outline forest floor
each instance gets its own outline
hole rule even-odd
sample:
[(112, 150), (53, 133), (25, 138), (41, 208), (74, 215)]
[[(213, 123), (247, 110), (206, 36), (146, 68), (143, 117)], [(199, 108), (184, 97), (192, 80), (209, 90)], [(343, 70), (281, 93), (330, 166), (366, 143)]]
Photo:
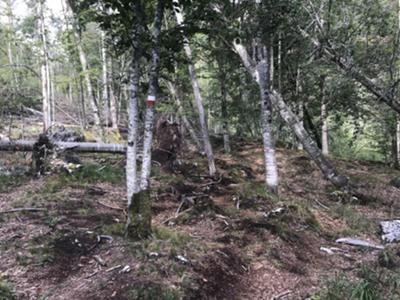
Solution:
[[(71, 174), (56, 172), (40, 178), (24, 176), (0, 177), (0, 299), (158, 299), (351, 299), (400, 299), (400, 245), (386, 245), (385, 250), (362, 249), (335, 243), (336, 238), (355, 237), (380, 245), (379, 221), (400, 217), (400, 190), (389, 185), (390, 180), (400, 176), (400, 172), (378, 163), (356, 161), (332, 160), (338, 169), (349, 177), (362, 197), (349, 200), (342, 199), (340, 192), (324, 179), (319, 171), (303, 152), (278, 149), (279, 173), (281, 180), (278, 196), (271, 195), (264, 188), (264, 173), (261, 144), (237, 142), (233, 154), (227, 156), (217, 149), (216, 159), (219, 175), (215, 178), (207, 177), (206, 159), (194, 154), (185, 154), (174, 173), (155, 165), (151, 179), (153, 206), (153, 237), (144, 241), (132, 241), (123, 237), (125, 214), (124, 157), (116, 155), (82, 155), (83, 166)], [(28, 159), (21, 154), (2, 154), (0, 161), (3, 165), (27, 164)], [(45, 210), (4, 213), (13, 208), (31, 207)], [(321, 247), (334, 247), (339, 249), (332, 254), (321, 251)]]

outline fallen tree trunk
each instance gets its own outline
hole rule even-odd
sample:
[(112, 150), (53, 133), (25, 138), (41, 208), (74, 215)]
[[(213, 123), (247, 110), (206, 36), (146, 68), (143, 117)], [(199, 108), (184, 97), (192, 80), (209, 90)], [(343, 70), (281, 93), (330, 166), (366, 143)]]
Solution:
[[(84, 142), (53, 142), (54, 146), (59, 150), (63, 151), (70, 150), (75, 152), (86, 153), (103, 153), (126, 154), (126, 145), (120, 144), (107, 144)], [(15, 141), (7, 140), (4, 141), (0, 140), (0, 151), (21, 151), (26, 152), (33, 151), (34, 145), (37, 141), (25, 140), (13, 140)]]

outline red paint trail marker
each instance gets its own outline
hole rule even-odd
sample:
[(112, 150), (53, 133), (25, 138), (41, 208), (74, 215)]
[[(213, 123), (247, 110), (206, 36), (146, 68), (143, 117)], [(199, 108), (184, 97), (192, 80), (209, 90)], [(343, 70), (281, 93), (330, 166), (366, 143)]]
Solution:
[(147, 107), (149, 108), (153, 108), (155, 106), (156, 98), (157, 97), (153, 96), (149, 95), (147, 99)]

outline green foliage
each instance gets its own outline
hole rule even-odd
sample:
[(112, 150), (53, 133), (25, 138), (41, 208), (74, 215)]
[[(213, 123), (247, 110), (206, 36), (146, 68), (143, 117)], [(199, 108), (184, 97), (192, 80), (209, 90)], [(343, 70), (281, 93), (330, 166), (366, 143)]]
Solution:
[(27, 178), (24, 176), (10, 176), (0, 175), (0, 192), (5, 192), (9, 190), (11, 188), (17, 186), (18, 186)]
[(1, 280), (0, 281), (0, 300), (12, 300), (16, 299), (16, 298), (13, 293), (11, 289), (7, 283), (5, 281)]
[(375, 232), (378, 228), (377, 224), (373, 220), (369, 219), (366, 215), (358, 212), (349, 204), (339, 204), (334, 210), (334, 215), (338, 218), (343, 219), (350, 228), (350, 233), (368, 233)]
[(151, 300), (155, 299), (162, 300), (177, 300), (182, 298), (179, 292), (164, 285), (152, 282), (144, 282), (142, 283), (137, 283), (127, 288), (126, 296), (133, 300)]
[(358, 277), (355, 279), (350, 278), (343, 273), (337, 274), (331, 279), (327, 280), (325, 289), (315, 295), (312, 299), (325, 300), (340, 300), (344, 299), (357, 300), (364, 300), (397, 299), (400, 295), (400, 277), (397, 272), (393, 272), (378, 268), (373, 269), (361, 263), (358, 267)]
[(67, 183), (89, 184), (100, 182), (106, 182), (114, 184), (121, 184), (125, 179), (125, 174), (123, 169), (118, 167), (113, 166), (106, 164), (102, 165), (94, 164), (88, 164), (81, 167), (81, 168), (71, 174), (62, 175), (61, 180)]
[(168, 241), (172, 246), (177, 248), (181, 248), (187, 245), (192, 239), (188, 235), (181, 233), (178, 232), (165, 227), (159, 226), (155, 226), (153, 229), (153, 237), (155, 240)]

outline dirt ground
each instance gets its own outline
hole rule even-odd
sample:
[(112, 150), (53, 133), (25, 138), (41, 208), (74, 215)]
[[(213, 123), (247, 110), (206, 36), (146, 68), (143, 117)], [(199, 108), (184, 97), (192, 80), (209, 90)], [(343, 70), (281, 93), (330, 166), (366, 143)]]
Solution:
[[(125, 204), (125, 192), (123, 172), (124, 160), (120, 157), (100, 155), (83, 157), (84, 167), (71, 175), (55, 172), (40, 178), (23, 176), (0, 183), (0, 281), (19, 299), (276, 299), (324, 299), (323, 292), (329, 279), (344, 275), (350, 280), (359, 278), (360, 264), (375, 270), (382, 268), (378, 261), (383, 251), (356, 248), (335, 243), (336, 238), (352, 236), (380, 244), (379, 221), (400, 216), (400, 190), (388, 185), (391, 179), (400, 176), (399, 172), (377, 163), (334, 160), (334, 164), (351, 179), (358, 197), (351, 200), (345, 199), (322, 175), (304, 153), (288, 150), (278, 150), (279, 173), (281, 180), (278, 197), (264, 190), (262, 148), (256, 143), (237, 143), (233, 155), (217, 154), (218, 177), (208, 178), (205, 159), (194, 154), (188, 154), (180, 158), (181, 164), (173, 171), (154, 166), (151, 183), (153, 188), (153, 237), (145, 241), (134, 241), (124, 238)], [(4, 164), (27, 163), (22, 155), (5, 154), (0, 160)], [(320, 247), (335, 247), (340, 250), (332, 254), (321, 251)], [(10, 212), (13, 208), (38, 208), (42, 210)], [(396, 291), (387, 289), (386, 293), (396, 299)]]

